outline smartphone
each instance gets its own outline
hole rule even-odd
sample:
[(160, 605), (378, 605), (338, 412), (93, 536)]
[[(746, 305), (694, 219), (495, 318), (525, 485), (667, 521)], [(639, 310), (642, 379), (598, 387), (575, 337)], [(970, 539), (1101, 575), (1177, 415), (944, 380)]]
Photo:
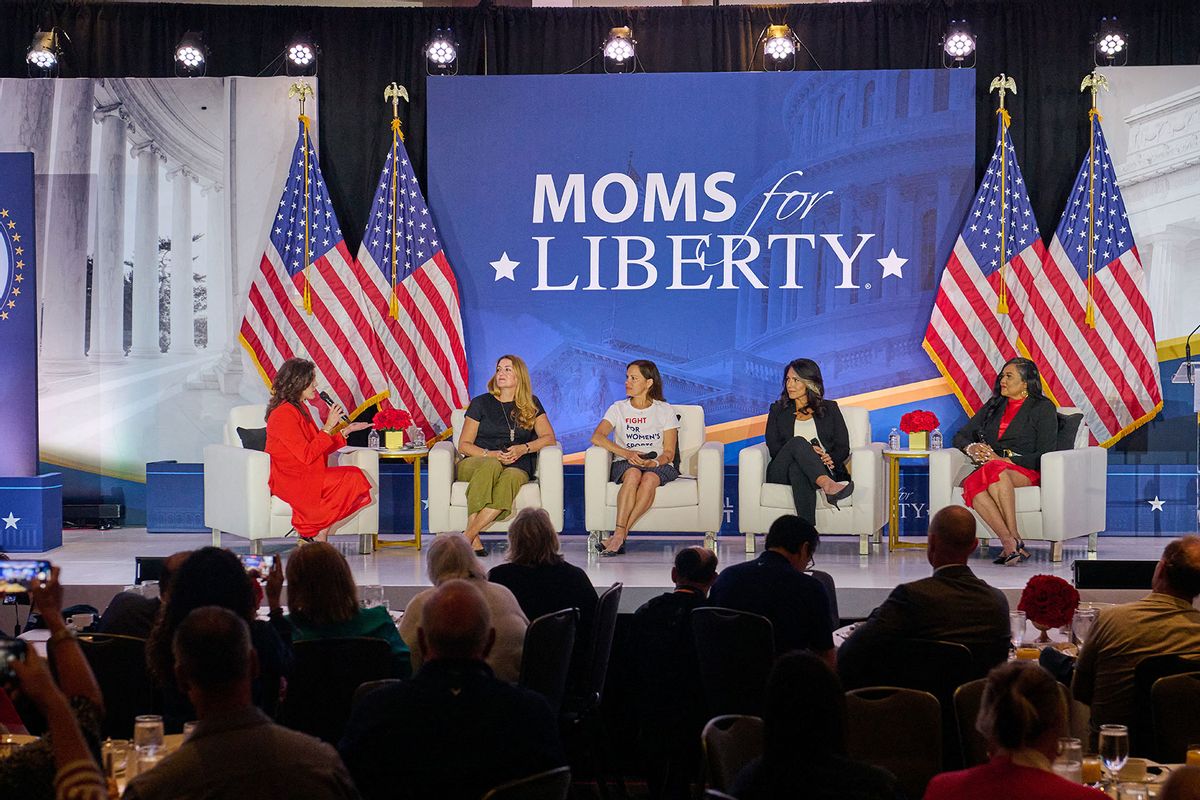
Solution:
[(266, 578), (269, 573), (274, 567), (277, 556), (273, 555), (244, 554), (239, 556), (240, 560), (247, 571), (256, 570), (261, 578)]
[(26, 642), (20, 639), (5, 639), (0, 641), (0, 681), (6, 681), (14, 678), (14, 674), (11, 668), (11, 662), (18, 660), (24, 661), (27, 646)]
[(0, 562), (0, 592), (7, 593), (18, 593), (27, 592), (29, 588), (34, 582), (49, 580), (51, 573), (51, 562), (43, 560), (10, 560)]

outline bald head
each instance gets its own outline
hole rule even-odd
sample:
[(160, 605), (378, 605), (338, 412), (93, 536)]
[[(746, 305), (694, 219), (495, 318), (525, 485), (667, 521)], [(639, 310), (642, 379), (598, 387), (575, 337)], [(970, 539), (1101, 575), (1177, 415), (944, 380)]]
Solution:
[(945, 506), (931, 518), (928, 529), (928, 547), (927, 556), (930, 562), (935, 568), (952, 564), (965, 564), (978, 545), (976, 537), (976, 523), (974, 515), (965, 506)]
[(1190, 535), (1171, 542), (1165, 548), (1154, 577), (1153, 588), (1159, 592), (1171, 594), (1191, 602), (1200, 594), (1200, 536)]
[(692, 546), (680, 550), (676, 555), (672, 572), (673, 583), (677, 586), (688, 586), (707, 591), (716, 579), (718, 559), (716, 554), (705, 548), (697, 546)]
[(1200, 800), (1200, 767), (1194, 766), (1184, 766), (1179, 768), (1171, 770), (1170, 776), (1164, 785), (1159, 797), (1163, 800)]
[(442, 583), (435, 589), (423, 608), (418, 634), (425, 662), (442, 658), (483, 660), (490, 650), (495, 637), (490, 610), (481, 592), (469, 580), (451, 579)]

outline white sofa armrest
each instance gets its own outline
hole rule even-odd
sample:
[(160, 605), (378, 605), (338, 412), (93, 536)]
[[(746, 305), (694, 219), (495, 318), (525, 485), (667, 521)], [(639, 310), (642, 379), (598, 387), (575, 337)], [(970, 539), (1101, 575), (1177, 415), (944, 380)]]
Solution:
[(1107, 451), (1099, 447), (1086, 447), (1047, 453), (1042, 456), (1040, 464), (1040, 479), (1043, 522), (1043, 531), (1049, 534), (1046, 538), (1067, 539), (1103, 531), (1106, 524), (1107, 474)]
[(537, 455), (538, 464), (537, 469), (541, 498), (542, 508), (547, 512), (556, 531), (561, 532), (564, 525), (564, 494), (563, 455), (561, 446), (556, 443), (542, 448)]
[(450, 441), (443, 441), (435, 444), (430, 450), (428, 458), (428, 512), (429, 528), (432, 533), (450, 532), (450, 509), (451, 491), (454, 478), (457, 450)]
[(249, 539), (269, 538), (271, 534), (270, 525), (271, 496), (269, 491), (270, 457), (267, 453), (231, 445), (213, 444), (204, 447), (204, 512), (205, 526), (219, 531), (228, 532)]
[(585, 453), (584, 487), (585, 495), (585, 528), (590, 532), (605, 529), (606, 488), (613, 455), (606, 449), (596, 446), (590, 446)]
[(883, 451), (885, 447), (883, 443), (871, 442), (864, 446), (852, 449), (850, 465), (853, 480), (855, 485), (854, 494), (855, 498), (851, 507), (854, 515), (855, 531), (861, 534), (868, 533), (873, 534), (885, 524), (887, 514), (886, 493), (886, 479), (884, 473)]
[(760, 521), (762, 486), (765, 482), (767, 465), (769, 461), (769, 450), (764, 442), (743, 448), (738, 454), (738, 506), (739, 528), (742, 532), (752, 531), (757, 533), (762, 526)]
[(724, 496), (724, 443), (712, 440), (704, 442), (698, 453), (696, 475), (699, 505), (699, 518), (704, 526), (704, 533), (717, 533), (721, 526)]
[(944, 507), (954, 504), (952, 498), (955, 478), (961, 468), (970, 461), (960, 450), (951, 448), (932, 452), (929, 459), (929, 516), (931, 517)]
[(339, 532), (366, 534), (377, 534), (379, 530), (379, 492), (380, 488), (379, 471), (379, 451), (367, 449), (356, 449), (338, 455), (338, 465), (358, 467), (366, 476), (372, 487), (372, 503), (361, 509), (351, 518), (339, 525)]

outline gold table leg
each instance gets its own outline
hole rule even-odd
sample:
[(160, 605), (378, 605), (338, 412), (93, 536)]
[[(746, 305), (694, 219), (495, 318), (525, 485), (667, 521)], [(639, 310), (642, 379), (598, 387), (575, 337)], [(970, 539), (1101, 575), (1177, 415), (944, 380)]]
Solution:
[(381, 540), (376, 536), (376, 548), (397, 547), (412, 547), (419, 550), (422, 546), (421, 497), (422, 484), (421, 473), (421, 465), (424, 455), (416, 455), (409, 461), (413, 466), (414, 471), (413, 482), (413, 525), (414, 535), (413, 539), (395, 540)]
[(899, 521), (899, 505), (900, 457), (890, 456), (887, 459), (889, 463), (889, 550), (906, 549), (922, 549), (926, 547), (926, 543), (906, 542), (900, 540)]

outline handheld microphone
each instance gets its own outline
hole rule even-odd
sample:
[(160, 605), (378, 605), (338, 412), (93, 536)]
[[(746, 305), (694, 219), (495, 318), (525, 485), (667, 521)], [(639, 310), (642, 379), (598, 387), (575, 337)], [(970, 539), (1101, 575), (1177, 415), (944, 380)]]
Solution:
[[(820, 448), (822, 447), (819, 439), (814, 437), (810, 442), (814, 448)], [(827, 471), (832, 478), (833, 475), (833, 470), (827, 466), (826, 467)]]
[(331, 397), (325, 390), (321, 390), (318, 394), (319, 396), (328, 406), (333, 407), (334, 401)]

